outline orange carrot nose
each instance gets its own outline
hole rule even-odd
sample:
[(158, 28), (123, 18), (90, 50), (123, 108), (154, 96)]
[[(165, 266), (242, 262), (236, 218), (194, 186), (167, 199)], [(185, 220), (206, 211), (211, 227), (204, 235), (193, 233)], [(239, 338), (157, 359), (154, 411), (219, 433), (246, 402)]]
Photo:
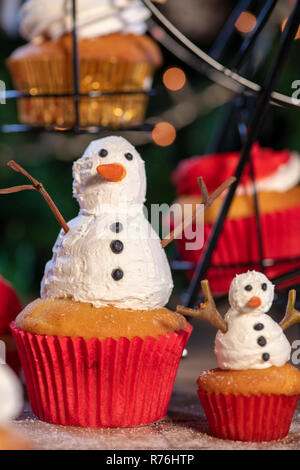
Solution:
[(262, 302), (260, 298), (255, 296), (253, 297), (248, 301), (247, 305), (252, 308), (256, 308), (260, 306)]
[(119, 182), (126, 177), (126, 170), (122, 165), (118, 163), (113, 163), (115, 164), (104, 164), (100, 165), (97, 167), (97, 171), (102, 177), (108, 181), (113, 182)]

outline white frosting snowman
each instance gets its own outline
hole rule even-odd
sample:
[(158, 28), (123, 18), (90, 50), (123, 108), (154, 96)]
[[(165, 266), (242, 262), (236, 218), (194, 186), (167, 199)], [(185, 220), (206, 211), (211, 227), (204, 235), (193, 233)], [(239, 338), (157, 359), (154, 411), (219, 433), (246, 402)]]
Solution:
[(17, 377), (13, 371), (5, 364), (1, 364), (0, 367), (0, 426), (2, 426), (9, 422), (12, 419), (18, 416), (22, 409), (23, 401), (23, 394), (21, 385)]
[(274, 294), (274, 286), (264, 274), (253, 271), (235, 276), (230, 286), (229, 297), (230, 308), (225, 316), (228, 327), (227, 333), (222, 333), (219, 329), (215, 341), (215, 351), (218, 361), (218, 366), (223, 369), (262, 369), (274, 366), (283, 366), (290, 358), (291, 347), (281, 327), (266, 313), (272, 305)]
[(145, 217), (143, 210), (146, 190), (146, 179), (144, 163), (136, 149), (122, 137), (108, 137), (91, 142), (80, 160), (74, 162), (73, 171), (74, 182), (72, 191), (80, 206), (79, 215), (68, 223), (70, 229), (68, 233), (61, 231), (54, 246), (52, 259), (47, 263), (41, 289), (41, 298), (71, 298), (76, 301), (91, 303), (96, 307), (112, 305), (121, 308), (149, 310), (162, 307), (168, 302), (173, 286), (170, 268), (159, 238)]

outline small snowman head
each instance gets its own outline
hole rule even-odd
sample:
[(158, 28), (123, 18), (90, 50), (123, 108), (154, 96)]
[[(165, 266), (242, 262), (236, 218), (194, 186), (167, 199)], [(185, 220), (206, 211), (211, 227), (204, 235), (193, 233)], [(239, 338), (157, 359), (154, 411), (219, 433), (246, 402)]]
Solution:
[(73, 164), (73, 193), (79, 204), (82, 209), (94, 214), (98, 213), (104, 204), (116, 206), (124, 204), (134, 204), (141, 205), (145, 202), (146, 184), (146, 179), (144, 162), (134, 147), (125, 138), (114, 136), (110, 136), (98, 140), (92, 141), (85, 151), (82, 157)]
[(238, 313), (242, 314), (244, 313), (258, 315), (267, 312), (270, 308), (272, 304), (274, 296), (274, 286), (264, 274), (256, 271), (249, 271), (247, 272), (236, 276), (232, 281), (229, 292), (229, 302), (231, 307)]
[(16, 375), (8, 365), (4, 364), (0, 364), (0, 427), (19, 415), (22, 409), (23, 403), (23, 393), (21, 384), (19, 380)]

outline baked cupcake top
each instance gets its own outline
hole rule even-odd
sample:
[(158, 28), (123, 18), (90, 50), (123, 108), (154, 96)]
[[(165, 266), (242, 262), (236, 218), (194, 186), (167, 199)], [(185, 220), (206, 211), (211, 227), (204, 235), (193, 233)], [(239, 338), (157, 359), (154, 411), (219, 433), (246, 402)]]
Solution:
[[(138, 0), (77, 0), (77, 25), (79, 38), (93, 38), (118, 32), (126, 33), (143, 34), (146, 30), (146, 21), (150, 16), (149, 10)], [(27, 0), (21, 10), (21, 15), (20, 22), (22, 35), (28, 40), (33, 40), (48, 39), (55, 40), (68, 33), (72, 30), (72, 2), (69, 0)]]
[(123, 337), (132, 340), (135, 336), (144, 339), (150, 336), (157, 339), (161, 335), (166, 335), (186, 328), (188, 324), (183, 316), (164, 308), (152, 310), (138, 310), (122, 309), (110, 306), (106, 307), (96, 308), (91, 304), (78, 302), (75, 302), (69, 299), (37, 299), (29, 304), (17, 318), (16, 324), (21, 330), (37, 334), (62, 337), (66, 336), (74, 338), (79, 336), (87, 340), (93, 338), (97, 338), (101, 341), (110, 338), (117, 340)]
[(296, 395), (300, 393), (300, 371), (290, 364), (285, 364), (284, 366), (278, 367), (271, 367), (267, 369), (259, 370), (255, 369), (241, 370), (229, 370), (215, 369), (203, 372), (197, 381), (198, 386), (200, 391), (211, 393), (253, 395), (267, 394), (284, 395)]
[[(89, 60), (107, 60), (111, 63), (118, 61), (123, 61), (127, 63), (140, 64), (147, 64), (156, 68), (162, 64), (162, 56), (159, 46), (149, 36), (145, 35), (128, 34), (124, 35), (120, 33), (113, 33), (111, 34), (91, 39), (81, 39), (78, 43), (78, 55), (80, 59)], [(49, 40), (45, 40), (41, 43), (37, 42), (28, 43), (16, 49), (11, 55), (8, 60), (8, 66), (23, 59), (40, 62), (40, 59), (71, 60), (73, 49), (73, 39), (71, 34), (66, 34), (55, 41)], [(149, 86), (147, 81), (145, 85)]]

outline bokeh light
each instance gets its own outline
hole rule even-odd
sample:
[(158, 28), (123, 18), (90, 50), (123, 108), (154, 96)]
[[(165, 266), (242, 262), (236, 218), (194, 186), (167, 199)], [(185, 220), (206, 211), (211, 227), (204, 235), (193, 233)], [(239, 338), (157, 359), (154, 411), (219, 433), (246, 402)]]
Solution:
[(163, 147), (171, 145), (174, 141), (176, 137), (176, 131), (173, 125), (168, 122), (161, 122), (157, 124), (156, 124), (152, 132), (152, 138), (154, 142), (158, 145)]
[[(284, 31), (288, 18), (286, 18), (283, 22), (281, 26), (282, 33)], [(296, 34), (295, 39), (296, 40), (300, 38), (300, 26), (299, 26)]]
[(186, 76), (183, 70), (177, 67), (171, 67), (164, 72), (163, 77), (163, 82), (166, 88), (170, 90), (175, 91), (179, 90), (185, 85), (186, 81)]
[(255, 15), (250, 12), (246, 11), (241, 13), (235, 24), (236, 29), (241, 33), (247, 34), (248, 33), (252, 31), (255, 27), (256, 23), (256, 19)]

